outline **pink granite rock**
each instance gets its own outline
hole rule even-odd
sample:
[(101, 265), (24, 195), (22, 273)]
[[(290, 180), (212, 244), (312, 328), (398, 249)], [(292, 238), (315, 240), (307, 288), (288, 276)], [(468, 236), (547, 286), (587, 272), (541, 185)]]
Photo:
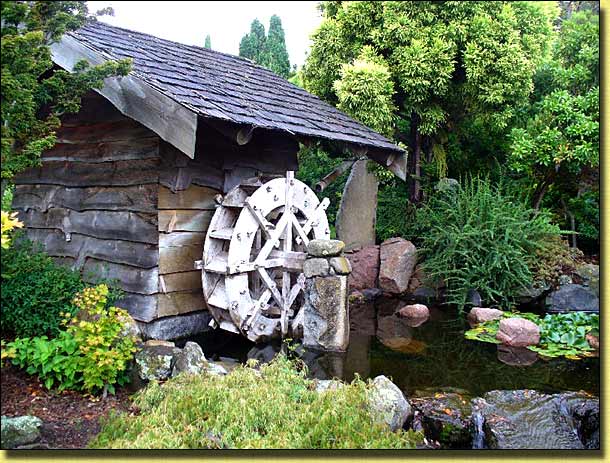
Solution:
[(468, 320), (474, 323), (481, 323), (493, 320), (500, 319), (504, 313), (501, 310), (489, 308), (475, 307), (471, 309), (468, 315)]
[(500, 321), (499, 329), (497, 333), (496, 338), (504, 344), (509, 346), (522, 347), (539, 344), (540, 338), (540, 331), (538, 326), (531, 321), (521, 318), (516, 317), (514, 318), (508, 318)]
[(392, 238), (383, 242), (380, 246), (380, 258), (379, 287), (386, 292), (392, 294), (401, 294), (407, 291), (417, 260), (416, 248), (411, 242), (400, 238)]
[(429, 317), (429, 311), (428, 307), (422, 304), (413, 304), (411, 305), (407, 305), (401, 308), (398, 312), (399, 316), (406, 318), (411, 318), (420, 319)]
[(379, 273), (380, 259), (380, 253), (379, 246), (367, 246), (360, 249), (344, 253), (344, 255), (350, 262), (353, 271), (349, 274), (348, 281), (350, 291), (355, 290), (360, 290), (377, 287), (377, 281)]

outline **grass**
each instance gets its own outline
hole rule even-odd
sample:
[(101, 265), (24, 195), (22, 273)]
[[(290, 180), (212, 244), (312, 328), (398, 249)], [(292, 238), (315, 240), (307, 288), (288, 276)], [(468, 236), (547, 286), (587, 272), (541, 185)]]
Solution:
[(316, 393), (314, 381), (307, 379), (304, 367), (279, 355), (275, 360), (257, 370), (248, 366), (240, 366), (227, 376), (195, 375), (181, 375), (161, 385), (154, 382), (135, 396), (134, 403), (137, 413), (112, 415), (103, 425), (101, 433), (88, 445), (93, 448), (191, 448), (285, 449), (380, 448), (413, 448), (422, 438), (421, 434), (410, 431), (391, 432), (386, 426), (374, 423), (367, 407), (367, 394), (371, 384), (358, 379), (340, 389)]

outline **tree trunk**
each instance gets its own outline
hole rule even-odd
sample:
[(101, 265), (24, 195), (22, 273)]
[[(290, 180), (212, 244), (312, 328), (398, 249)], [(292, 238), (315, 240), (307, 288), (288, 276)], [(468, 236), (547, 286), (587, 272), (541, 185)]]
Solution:
[(555, 178), (557, 173), (557, 169), (554, 169), (548, 173), (544, 179), (536, 188), (534, 192), (533, 199), (533, 207), (536, 211), (540, 209), (541, 202), (549, 186), (551, 185)]
[(421, 134), (419, 131), (419, 116), (413, 111), (411, 121), (411, 136), (412, 154), (409, 158), (408, 166), (410, 178), (409, 185), (409, 200), (413, 203), (419, 203), (421, 200), (421, 187), (420, 183), (421, 171), (421, 153), (422, 145)]

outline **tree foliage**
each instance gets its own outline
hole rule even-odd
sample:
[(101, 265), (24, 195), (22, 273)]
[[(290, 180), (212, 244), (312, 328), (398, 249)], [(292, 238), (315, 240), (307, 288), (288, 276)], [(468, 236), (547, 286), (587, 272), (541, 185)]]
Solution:
[(39, 165), (41, 152), (56, 144), (55, 130), (60, 126), (60, 116), (79, 111), (81, 95), (92, 88), (101, 88), (106, 77), (126, 74), (129, 70), (129, 61), (109, 62), (91, 68), (85, 61), (76, 64), (73, 74), (53, 67), (49, 45), (59, 40), (63, 33), (76, 29), (89, 19), (86, 3), (82, 1), (3, 1), (0, 6), (1, 28), (1, 97), (2, 139), (1, 145), (2, 179), (9, 179), (15, 174), (27, 168)]
[(549, 198), (549, 204), (566, 216), (567, 224), (590, 239), (597, 240), (599, 225), (598, 197), (599, 133), (599, 16), (588, 10), (574, 12), (562, 24), (554, 44), (552, 54), (540, 68), (536, 76), (536, 88), (530, 103), (524, 110), (526, 115), (523, 124), (511, 130), (511, 147), (508, 158), (509, 164), (514, 171), (529, 181), (533, 204), (537, 208), (541, 206), (545, 198)]
[[(543, 8), (531, 2), (462, 2), (456, 1), (424, 2), (324, 2), (322, 6), (325, 19), (313, 36), (313, 45), (303, 72), (304, 83), (307, 89), (333, 104), (351, 101), (345, 108), (351, 115), (364, 121), (362, 116), (387, 111), (388, 105), (377, 106), (378, 99), (347, 98), (350, 91), (358, 95), (362, 91), (345, 67), (361, 61), (363, 53), (374, 58), (373, 63), (388, 70), (394, 90), (391, 107), (395, 108), (393, 133), (395, 138), (409, 143), (411, 150), (410, 174), (413, 178), (411, 200), (420, 200), (421, 157), (431, 162), (435, 154), (444, 154), (435, 145), (443, 145), (448, 133), (466, 118), (483, 120), (494, 130), (504, 130), (515, 115), (515, 108), (527, 99), (533, 87), (533, 76), (537, 65), (544, 54), (551, 32), (552, 19)], [(378, 80), (371, 83), (377, 86), (374, 95), (386, 94), (383, 89), (387, 82)]]
[(286, 47), (284, 31), (282, 27), (281, 20), (277, 15), (273, 15), (270, 19), (269, 31), (265, 36), (265, 29), (262, 23), (257, 19), (252, 22), (250, 32), (243, 37), (240, 43), (239, 52), (239, 56), (247, 58), (271, 70), (284, 78), (288, 78), (291, 71), (288, 53)]
[(211, 43), (211, 38), (209, 34), (207, 36), (206, 34), (204, 45), (205, 48), (210, 49), (212, 48)]

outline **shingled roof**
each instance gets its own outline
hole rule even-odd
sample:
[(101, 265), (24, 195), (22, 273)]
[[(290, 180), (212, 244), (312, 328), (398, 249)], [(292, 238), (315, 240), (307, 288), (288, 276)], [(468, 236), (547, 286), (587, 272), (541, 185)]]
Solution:
[(132, 74), (200, 117), (217, 119), (260, 128), (284, 131), (299, 136), (339, 141), (358, 146), (399, 154), (403, 151), (389, 140), (328, 104), (270, 71), (246, 59), (204, 48), (179, 43), (95, 21), (68, 35), (106, 59), (117, 59), (130, 58), (134, 61)]

